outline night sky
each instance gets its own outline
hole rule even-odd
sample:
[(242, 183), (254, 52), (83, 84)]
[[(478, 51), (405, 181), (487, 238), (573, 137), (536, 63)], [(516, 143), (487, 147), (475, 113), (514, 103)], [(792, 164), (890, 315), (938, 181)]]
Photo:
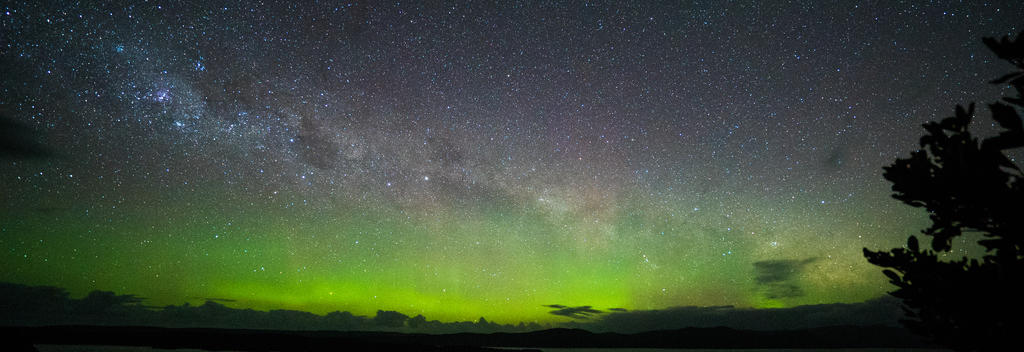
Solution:
[[(627, 5), (620, 2), (432, 4), (402, 3), (158, 1), (105, 5), (84, 2), (10, 1), (0, 8), (0, 111), (8, 131), (30, 145), (29, 152), (0, 155), (0, 281), (65, 287), (76, 297), (96, 289), (139, 295), (155, 306), (219, 298), (236, 308), (303, 310), (321, 314), (339, 309), (369, 316), (380, 308), (445, 321), (485, 318), (502, 323), (570, 321), (569, 317), (549, 314), (554, 305), (641, 310), (686, 306), (785, 307), (870, 300), (894, 289), (860, 251), (895, 247), (929, 224), (925, 213), (892, 199), (881, 168), (916, 149), (923, 122), (951, 115), (955, 104), (995, 101), (1003, 90), (987, 83), (1012, 68), (985, 48), (980, 38), (1020, 33), (1024, 8), (1019, 2), (818, 1)], [(975, 123), (982, 129), (992, 124), (985, 112)], [(962, 245), (954, 255), (978, 253)]]

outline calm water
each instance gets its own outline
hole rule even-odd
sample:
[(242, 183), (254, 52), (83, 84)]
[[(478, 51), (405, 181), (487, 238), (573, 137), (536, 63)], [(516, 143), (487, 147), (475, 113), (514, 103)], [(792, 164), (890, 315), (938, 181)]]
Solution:
[[(193, 349), (156, 349), (148, 347), (134, 346), (103, 346), (81, 345), (45, 345), (41, 344), (35, 346), (38, 351), (43, 352), (209, 352), (205, 350)], [(217, 352), (233, 352), (231, 351), (222, 351), (218, 350)]]
[[(628, 351), (649, 352), (678, 352), (682, 351), (689, 352), (800, 352), (817, 351), (812, 349), (650, 349), (638, 348), (630, 349), (624, 348), (620, 349), (610, 348), (542, 348), (543, 352), (624, 352)], [(207, 352), (206, 350), (190, 349), (156, 349), (148, 347), (124, 346), (94, 346), (72, 345), (35, 345), (40, 352)], [(895, 348), (891, 349), (881, 348), (873, 349), (832, 349), (826, 351), (835, 352), (949, 352), (948, 350), (932, 349), (905, 349)], [(217, 351), (221, 352), (232, 352), (230, 351)]]
[[(642, 348), (626, 349), (602, 348), (545, 348), (541, 351), (548, 352), (622, 352), (627, 351), (650, 352), (678, 352), (682, 351), (689, 352), (801, 352), (818, 351), (818, 349), (646, 349)], [(831, 349), (825, 350), (832, 352), (952, 352), (947, 350), (935, 349), (878, 348), (870, 349)]]

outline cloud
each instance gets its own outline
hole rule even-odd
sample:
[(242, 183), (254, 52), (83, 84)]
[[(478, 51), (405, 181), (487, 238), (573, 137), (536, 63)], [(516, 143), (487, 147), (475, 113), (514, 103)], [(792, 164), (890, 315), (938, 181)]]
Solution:
[(39, 142), (39, 136), (28, 126), (15, 121), (5, 116), (0, 116), (0, 158), (27, 159), (54, 157), (54, 153), (47, 147)]
[(799, 297), (804, 295), (803, 289), (798, 284), (799, 279), (805, 271), (806, 266), (819, 260), (819, 258), (809, 258), (801, 260), (792, 259), (782, 260), (769, 260), (754, 262), (755, 276), (755, 281), (766, 298), (773, 299), (781, 299), (786, 298)]
[(802, 329), (832, 326), (898, 326), (898, 322), (903, 316), (900, 301), (890, 296), (884, 296), (859, 303), (842, 303), (800, 306), (789, 308), (759, 309), (728, 306), (696, 307), (676, 307), (658, 310), (635, 310), (627, 312), (612, 312), (584, 322), (571, 322), (563, 325), (567, 327), (580, 328), (598, 332), (632, 333), (655, 330), (676, 329), (690, 327), (723, 327), (764, 331)]
[(810, 258), (802, 260), (769, 260), (754, 262), (753, 264), (757, 273), (756, 280), (759, 284), (765, 284), (788, 281), (794, 277), (802, 271), (803, 267), (818, 260), (820, 258)]
[(594, 309), (590, 306), (581, 306), (573, 307), (555, 304), (550, 305), (545, 305), (545, 307), (553, 308), (557, 309), (550, 312), (550, 314), (569, 317), (575, 319), (588, 319), (604, 312)]
[(498, 332), (522, 332), (540, 330), (546, 327), (535, 323), (513, 325), (492, 323), (481, 317), (478, 321), (443, 322), (427, 319), (421, 315), (411, 318), (401, 312), (380, 310), (374, 317), (359, 316), (349, 312), (337, 311), (322, 315), (293, 310), (278, 310), (264, 311), (231, 308), (219, 302), (233, 302), (233, 299), (192, 297), (206, 301), (200, 305), (185, 304), (160, 307), (145, 306), (141, 297), (97, 290), (80, 299), (71, 298), (66, 289), (47, 286), (30, 286), (0, 281), (0, 326), (93, 325), (192, 327), (244, 329), (323, 330), (352, 331), (399, 331), (437, 334), (467, 332), (487, 333)]
[[(430, 333), (489, 332), (521, 332), (538, 330), (550, 327), (536, 324), (500, 325), (481, 319), (476, 322), (441, 322), (420, 316), (412, 317), (393, 311), (378, 311), (375, 317), (367, 317), (339, 311), (323, 315), (287, 310), (262, 311), (231, 308), (210, 299), (198, 306), (186, 303), (178, 306), (148, 307), (141, 304), (141, 298), (133, 295), (120, 295), (112, 292), (96, 291), (81, 299), (72, 299), (65, 289), (45, 286), (31, 286), (0, 282), (0, 325), (11, 326), (76, 325), (114, 325), (261, 329), (365, 331), (376, 330)], [(552, 314), (581, 320), (562, 323), (563, 327), (581, 328), (597, 332), (611, 331), (625, 333), (693, 327), (724, 327), (755, 330), (786, 330), (833, 326), (897, 326), (903, 314), (899, 300), (888, 295), (864, 302), (848, 304), (826, 304), (774, 309), (737, 308), (730, 306), (704, 307), (677, 307), (659, 310), (627, 310), (620, 308), (609, 308), (606, 313), (588, 306), (543, 305), (555, 309)]]
[(374, 324), (383, 327), (399, 328), (405, 326), (406, 321), (410, 319), (410, 317), (397, 311), (390, 311), (378, 310), (375, 317), (372, 320)]

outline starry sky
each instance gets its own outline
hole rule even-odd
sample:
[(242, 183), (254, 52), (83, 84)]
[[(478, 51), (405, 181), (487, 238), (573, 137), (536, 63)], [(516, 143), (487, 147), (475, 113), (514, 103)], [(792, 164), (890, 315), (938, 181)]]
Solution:
[[(459, 3), (158, 1), (97, 4), (92, 2), (8, 1), (0, 9), (0, 111), (8, 133), (35, 145), (32, 153), (5, 153), (0, 160), (0, 281), (64, 287), (77, 296), (99, 289), (140, 295), (156, 306), (214, 298), (233, 301), (231, 307), (370, 314), (381, 308), (446, 321), (485, 318), (502, 323), (569, 321), (551, 307), (644, 310), (684, 306), (791, 307), (810, 304), (864, 302), (893, 289), (863, 257), (860, 250), (896, 247), (929, 223), (924, 213), (892, 199), (881, 168), (914, 150), (924, 122), (951, 115), (955, 104), (996, 100), (1003, 90), (986, 82), (1010, 70), (983, 46), (981, 38), (1019, 33), (1024, 6), (1016, 2), (889, 1), (647, 2), (489, 2)], [(960, 245), (956, 255), (976, 253), (976, 248)], [(992, 125), (983, 113), (978, 128)]]

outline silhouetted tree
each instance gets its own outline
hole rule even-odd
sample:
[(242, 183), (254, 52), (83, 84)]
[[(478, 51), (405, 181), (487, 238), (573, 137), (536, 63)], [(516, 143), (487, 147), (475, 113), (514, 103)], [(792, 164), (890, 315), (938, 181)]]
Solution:
[[(927, 133), (920, 139), (921, 149), (885, 168), (884, 177), (893, 183), (894, 197), (909, 205), (926, 209), (933, 224), (921, 233), (931, 237), (931, 249), (923, 248), (914, 235), (909, 238), (905, 247), (876, 252), (864, 248), (864, 254), (869, 262), (888, 269), (883, 272), (897, 288), (892, 295), (902, 300), (907, 319), (902, 322), (911, 330), (957, 350), (991, 350), (1021, 345), (1016, 334), (1023, 332), (1024, 304), (1019, 286), (1024, 276), (1024, 202), (1022, 192), (1024, 173), (1003, 151), (1024, 146), (1024, 126), (1016, 110), (1024, 106), (1024, 32), (1016, 40), (985, 38), (984, 43), (1000, 58), (1008, 61), (1021, 70), (996, 79), (992, 83), (1012, 86), (1019, 95), (989, 105), (993, 119), (1001, 128), (1000, 134), (980, 140), (967, 131), (975, 112), (973, 103), (967, 108), (957, 106), (955, 116), (924, 124)], [(983, 257), (970, 259), (952, 252), (952, 240), (965, 232), (979, 233), (983, 238), (977, 242), (987, 250)]]

